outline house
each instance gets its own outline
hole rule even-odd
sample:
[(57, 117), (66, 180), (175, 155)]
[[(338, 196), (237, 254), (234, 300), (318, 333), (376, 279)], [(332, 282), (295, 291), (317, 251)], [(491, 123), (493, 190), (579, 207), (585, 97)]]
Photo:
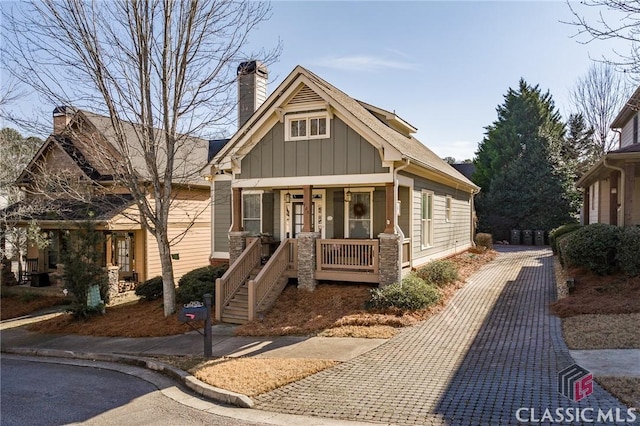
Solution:
[(577, 185), (584, 189), (582, 216), (582, 224), (601, 223), (623, 226), (640, 225), (640, 145), (639, 134), (640, 87), (638, 87), (611, 124), (611, 128), (620, 134), (619, 148), (607, 153), (577, 181)]
[[(73, 233), (84, 222), (91, 219), (105, 238), (105, 246), (95, 248), (104, 253), (103, 265), (109, 272), (111, 295), (134, 288), (135, 284), (161, 274), (161, 263), (155, 238), (140, 223), (140, 213), (135, 197), (111, 174), (124, 163), (122, 150), (115, 141), (115, 131), (123, 132), (125, 136), (127, 155), (134, 170), (139, 174), (141, 195), (153, 203), (151, 192), (144, 189), (149, 183), (149, 176), (145, 174), (144, 160), (133, 142), (139, 128), (131, 123), (119, 122), (116, 130), (110, 118), (70, 107), (57, 107), (53, 113), (53, 133), (49, 136), (16, 182), (25, 192), (26, 199), (10, 208), (22, 212), (15, 225), (27, 228), (34, 220), (41, 232), (49, 241), (48, 247), (42, 248), (29, 243), (26, 255), (29, 273), (59, 275), (62, 267), (60, 260), (65, 234)], [(207, 265), (209, 261), (206, 251), (210, 243), (210, 210), (209, 183), (202, 178), (200, 171), (209, 158), (208, 153), (216, 144), (203, 139), (189, 138), (189, 153), (179, 149), (176, 155), (175, 178), (180, 180), (173, 181), (173, 198), (169, 217), (168, 236), (174, 243), (171, 249), (175, 279), (192, 269)], [(41, 208), (30, 211), (26, 208), (41, 202)], [(59, 190), (63, 184), (65, 191)]]
[[(210, 162), (209, 175), (213, 203), (211, 256), (213, 260), (229, 259), (232, 267), (219, 281), (216, 297), (218, 319), (244, 323), (266, 307), (283, 286), (286, 277), (296, 277), (300, 288), (313, 290), (319, 280), (369, 282), (383, 286), (398, 281), (402, 274), (429, 261), (464, 251), (473, 245), (473, 199), (479, 188), (415, 138), (416, 128), (395, 113), (354, 99), (303, 67), (297, 66), (269, 97), (266, 92), (268, 71), (260, 62), (250, 61), (238, 67), (239, 129)], [(275, 248), (275, 252), (254, 279), (247, 279)]]

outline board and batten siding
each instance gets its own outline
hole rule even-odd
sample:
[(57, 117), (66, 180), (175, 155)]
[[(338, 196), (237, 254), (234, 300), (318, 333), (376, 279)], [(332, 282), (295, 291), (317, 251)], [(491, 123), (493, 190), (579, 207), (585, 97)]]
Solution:
[(239, 179), (308, 176), (322, 176), (356, 174), (388, 173), (388, 168), (383, 166), (378, 150), (365, 139), (335, 116), (330, 122), (330, 138), (293, 141), (285, 141), (284, 130), (284, 124), (278, 122), (241, 161), (241, 173), (235, 176)]
[[(414, 266), (418, 266), (429, 261), (450, 255), (463, 250), (471, 246), (471, 193), (460, 190), (414, 175), (406, 174), (414, 179), (414, 186), (412, 192), (412, 240), (413, 262)], [(430, 191), (434, 194), (433, 207), (433, 243), (430, 247), (422, 248), (421, 207), (422, 190)], [(446, 197), (451, 196), (451, 221), (447, 222), (445, 218)]]
[[(176, 282), (186, 273), (192, 270), (209, 264), (209, 253), (211, 242), (211, 225), (210, 194), (209, 190), (195, 191), (191, 190), (178, 193), (172, 204), (169, 215), (168, 236), (169, 240), (173, 242), (171, 248), (172, 255), (176, 255), (180, 258), (173, 260), (174, 277)], [(147, 260), (147, 279), (161, 274), (161, 265), (158, 248), (155, 237), (147, 232), (146, 256)]]

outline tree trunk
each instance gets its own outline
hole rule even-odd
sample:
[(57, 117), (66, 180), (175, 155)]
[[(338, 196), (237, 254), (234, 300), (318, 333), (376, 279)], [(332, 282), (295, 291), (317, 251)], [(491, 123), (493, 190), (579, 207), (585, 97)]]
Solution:
[(156, 236), (161, 264), (163, 283), (163, 294), (164, 314), (166, 318), (175, 312), (175, 284), (173, 272), (173, 268), (169, 242), (165, 239), (166, 235), (160, 234)]

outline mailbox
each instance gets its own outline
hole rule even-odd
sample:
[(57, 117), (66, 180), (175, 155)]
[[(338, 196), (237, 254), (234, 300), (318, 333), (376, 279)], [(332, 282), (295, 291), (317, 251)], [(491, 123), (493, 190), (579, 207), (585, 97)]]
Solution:
[(182, 322), (198, 321), (202, 321), (206, 320), (207, 316), (207, 310), (206, 306), (198, 306), (196, 307), (182, 307), (179, 312), (178, 319)]

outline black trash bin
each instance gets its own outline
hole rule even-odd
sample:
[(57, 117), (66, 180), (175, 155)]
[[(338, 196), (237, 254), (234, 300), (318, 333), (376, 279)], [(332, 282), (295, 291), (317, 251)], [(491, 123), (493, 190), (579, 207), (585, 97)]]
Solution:
[(533, 245), (533, 232), (530, 230), (523, 230), (522, 233), (523, 244), (526, 245)]
[(47, 272), (42, 272), (40, 273), (36, 273), (32, 274), (31, 279), (31, 286), (34, 287), (39, 287), (50, 286), (49, 275)]
[(520, 245), (521, 243), (521, 231), (519, 230), (514, 230), (511, 230), (511, 235), (510, 244), (513, 245)]
[(545, 244), (545, 231), (541, 230), (536, 230), (534, 234), (535, 241), (535, 245), (538, 246), (544, 246)]

